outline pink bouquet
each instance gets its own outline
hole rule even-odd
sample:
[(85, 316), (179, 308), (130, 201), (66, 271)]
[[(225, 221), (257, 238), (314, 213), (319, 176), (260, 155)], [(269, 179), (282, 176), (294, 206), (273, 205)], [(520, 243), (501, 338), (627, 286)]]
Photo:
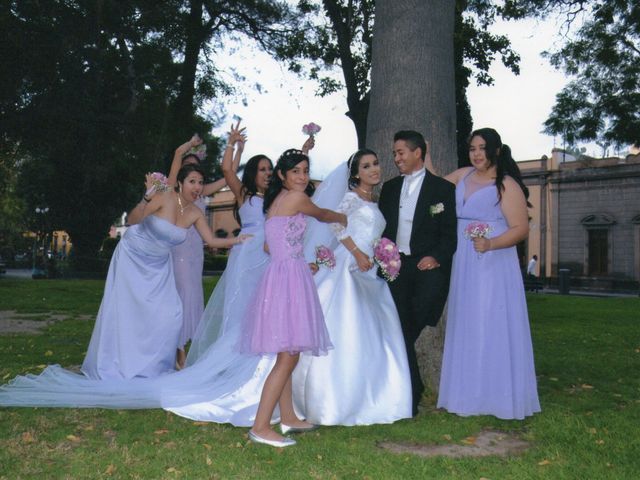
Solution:
[(152, 185), (151, 189), (157, 192), (163, 192), (169, 190), (168, 180), (166, 176), (159, 172), (153, 172), (151, 175), (152, 181)]
[(310, 124), (305, 124), (302, 128), (303, 135), (304, 134), (309, 136), (313, 136), (318, 133), (321, 129), (321, 127), (313, 122), (308, 123)]
[(465, 227), (464, 231), (464, 235), (467, 239), (482, 238), (486, 238), (487, 236), (492, 230), (491, 226), (485, 223), (479, 222), (471, 222)]
[(378, 265), (383, 276), (388, 281), (394, 281), (397, 277), (399, 273), (401, 265), (400, 254), (397, 245), (387, 238), (383, 237), (374, 244), (374, 262)]
[(336, 265), (335, 257), (333, 251), (324, 245), (316, 246), (315, 253), (316, 251), (316, 259), (315, 263), (319, 266), (323, 265), (332, 270)]

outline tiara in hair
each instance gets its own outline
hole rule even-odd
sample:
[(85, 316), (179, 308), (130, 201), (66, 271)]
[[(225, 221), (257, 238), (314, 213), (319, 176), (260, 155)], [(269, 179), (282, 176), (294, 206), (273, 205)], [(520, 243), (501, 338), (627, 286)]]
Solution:
[(348, 160), (348, 169), (350, 173), (352, 165), (352, 164), (355, 157), (358, 152), (357, 151), (353, 153)]

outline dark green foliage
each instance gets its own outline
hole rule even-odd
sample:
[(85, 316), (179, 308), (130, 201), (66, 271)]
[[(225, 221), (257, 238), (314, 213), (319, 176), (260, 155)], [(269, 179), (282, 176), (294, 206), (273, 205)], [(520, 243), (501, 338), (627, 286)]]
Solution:
[(640, 4), (635, 0), (598, 0), (590, 2), (555, 0), (528, 0), (506, 3), (505, 14), (517, 19), (527, 15), (543, 17), (558, 12), (566, 15), (567, 29), (576, 20), (584, 20), (562, 48), (549, 54), (552, 64), (566, 72), (573, 80), (558, 94), (551, 114), (545, 123), (545, 132), (560, 135), (570, 144), (579, 141), (596, 141), (604, 147), (633, 144), (640, 145)]

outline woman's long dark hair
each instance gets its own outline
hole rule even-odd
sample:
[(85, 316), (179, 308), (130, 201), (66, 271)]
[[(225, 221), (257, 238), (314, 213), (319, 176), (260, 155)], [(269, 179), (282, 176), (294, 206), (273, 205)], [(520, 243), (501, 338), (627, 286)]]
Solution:
[[(273, 165), (270, 159), (265, 154), (259, 154), (251, 157), (244, 166), (244, 168), (241, 180), (242, 184), (242, 192), (245, 199), (251, 202), (251, 198), (259, 194), (256, 181), (259, 165), (262, 160), (267, 160), (273, 169)], [(242, 225), (241, 219), (239, 213), (240, 204), (239, 206), (237, 201), (234, 207), (234, 216), (237, 222)]]
[[(263, 210), (266, 213), (279, 193), (284, 189), (283, 181), (278, 174), (279, 171), (285, 178), (287, 172), (303, 161), (309, 162), (309, 157), (300, 150), (294, 149), (288, 149), (280, 156), (274, 169), (269, 186), (265, 194)], [(315, 190), (314, 185), (310, 180), (305, 191), (308, 196), (312, 196)]]
[(527, 206), (532, 206), (528, 201), (529, 195), (529, 191), (522, 179), (522, 176), (519, 168), (512, 156), (510, 147), (502, 142), (501, 138), (495, 129), (489, 128), (482, 128), (472, 132), (469, 138), (469, 145), (474, 137), (479, 136), (485, 141), (485, 153), (487, 158), (492, 166), (496, 165), (496, 178), (495, 182), (497, 190), (499, 202), (502, 200), (502, 193), (504, 189), (503, 181), (505, 176), (509, 176), (517, 182), (524, 194), (527, 201)]
[(349, 175), (348, 184), (350, 189), (356, 188), (360, 184), (360, 180), (358, 176), (360, 160), (366, 155), (374, 155), (377, 159), (377, 154), (372, 150), (364, 148), (356, 151), (348, 160), (348, 165)]

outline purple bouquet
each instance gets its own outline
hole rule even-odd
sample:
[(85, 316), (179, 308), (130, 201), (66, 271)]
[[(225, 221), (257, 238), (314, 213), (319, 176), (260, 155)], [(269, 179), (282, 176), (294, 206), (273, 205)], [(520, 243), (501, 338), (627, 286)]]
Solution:
[(163, 192), (169, 190), (168, 180), (166, 176), (159, 172), (154, 172), (151, 174), (152, 180), (152, 189), (157, 192)]
[(333, 251), (324, 245), (316, 246), (315, 253), (316, 251), (316, 259), (315, 263), (319, 266), (323, 265), (332, 270), (336, 265), (335, 257)]
[(305, 124), (302, 128), (303, 135), (304, 134), (309, 136), (313, 136), (318, 133), (321, 129), (321, 127), (313, 122), (308, 123), (310, 124)]
[(396, 244), (387, 238), (383, 237), (374, 244), (374, 262), (378, 265), (383, 276), (388, 281), (394, 281), (397, 277), (399, 273), (401, 265), (400, 253)]
[(201, 163), (206, 157), (206, 153), (207, 149), (205, 144), (204, 143), (190, 149), (187, 153), (186, 155), (195, 155), (199, 160)]

